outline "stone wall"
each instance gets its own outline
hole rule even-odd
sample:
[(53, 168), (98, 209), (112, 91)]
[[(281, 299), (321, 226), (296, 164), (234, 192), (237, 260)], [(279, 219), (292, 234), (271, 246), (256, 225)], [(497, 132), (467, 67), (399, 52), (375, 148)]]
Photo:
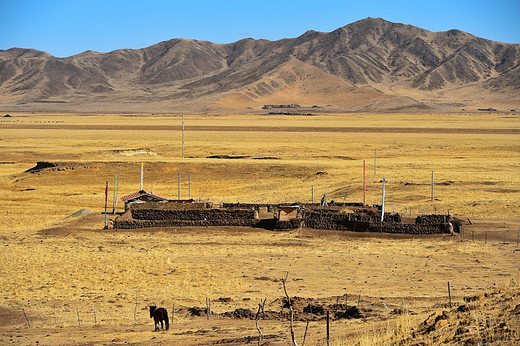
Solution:
[(255, 213), (254, 209), (201, 209), (197, 208), (187, 209), (166, 208), (163, 203), (150, 203), (141, 205), (134, 207), (134, 206), (114, 221), (114, 228), (123, 229), (131, 229), (149, 227), (164, 227), (187, 226), (254, 226), (259, 222), (255, 218)]
[[(393, 233), (416, 234), (449, 234), (451, 231), (448, 222), (455, 222), (448, 217), (444, 223), (444, 215), (434, 215), (430, 218), (427, 217), (423, 218), (430, 221), (428, 222), (418, 223), (410, 224), (402, 223), (401, 217), (398, 213), (394, 214), (386, 213), (383, 223), (381, 224), (379, 215), (368, 213), (343, 213), (327, 210), (306, 210), (303, 217), (305, 221), (305, 227), (317, 229), (338, 230), (345, 230), (357, 232), (376, 232)], [(456, 232), (458, 228), (453, 227)]]
[(254, 219), (254, 210), (250, 209), (205, 209), (199, 210), (195, 209), (189, 210), (190, 209), (169, 210), (147, 209), (131, 209), (132, 218), (139, 220), (222, 220), (245, 219)]
[(277, 206), (264, 204), (232, 204), (233, 207), (225, 208), (209, 208), (209, 205), (186, 204), (184, 209), (178, 205), (164, 203), (149, 203), (134, 206), (114, 221), (114, 228), (129, 229), (148, 227), (173, 227), (192, 226), (196, 227), (223, 226), (237, 226), (256, 227), (270, 229), (294, 229), (302, 226), (306, 228), (330, 230), (339, 230), (359, 232), (374, 232), (416, 234), (447, 234), (460, 231), (461, 221), (446, 215), (419, 215), (413, 224), (403, 223), (400, 214), (385, 213), (384, 222), (380, 223), (380, 212), (376, 208), (366, 207), (361, 207), (347, 213), (341, 212), (341, 208), (335, 207), (303, 208), (301, 218), (284, 221), (276, 220), (272, 218), (260, 219), (255, 218), (255, 211), (262, 207), (276, 208)]

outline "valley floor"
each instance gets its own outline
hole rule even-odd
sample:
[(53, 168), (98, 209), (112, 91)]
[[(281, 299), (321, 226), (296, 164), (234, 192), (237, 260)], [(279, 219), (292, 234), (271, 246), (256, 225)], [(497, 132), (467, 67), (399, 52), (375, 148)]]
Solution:
[[(333, 320), (330, 327), (333, 344), (397, 342), (456, 342), (467, 340), (515, 344), (520, 334), (511, 322), (518, 318), (518, 280), (520, 257), (518, 245), (520, 185), (520, 119), (496, 115), (401, 115), (341, 114), (313, 117), (255, 116), (187, 117), (183, 157), (179, 117), (143, 117), (24, 114), (0, 122), (0, 199), (0, 275), (0, 344), (29, 344), (165, 344), (256, 343), (258, 334), (254, 320), (220, 316), (236, 307), (257, 312), (259, 302), (267, 297), (266, 309), (279, 313), (283, 291), (281, 280), (288, 272), (287, 293), (328, 306), (345, 303), (360, 308), (363, 318)], [(328, 199), (361, 202), (363, 160), (367, 176), (367, 204), (381, 202), (382, 177), (386, 178), (386, 207), (410, 218), (420, 213), (449, 213), (464, 220), (464, 236), (416, 236), (324, 231), (278, 232), (246, 228), (161, 228), (127, 231), (104, 229), (104, 190), (109, 181), (109, 210), (112, 211), (114, 176), (118, 174), (120, 196), (139, 190), (140, 164), (144, 161), (144, 189), (171, 198), (178, 198), (178, 179), (181, 172), (181, 197), (218, 202), (310, 202), (312, 186), (317, 200), (326, 190)], [(290, 344), (289, 321), (272, 318), (258, 321), (266, 344)], [(154, 333), (147, 309), (152, 302), (176, 311), (170, 331)], [(309, 321), (306, 344), (323, 344), (326, 337), (323, 315), (314, 314)], [(213, 316), (192, 316), (188, 308), (203, 308), (210, 297)], [(56, 167), (26, 173), (39, 161), (58, 163)], [(297, 341), (302, 342), (306, 326), (305, 320), (295, 321)], [(64, 219), (84, 207), (93, 214)], [(430, 201), (432, 170), (434, 174), (434, 202)], [(448, 308), (448, 281), (452, 298), (452, 309)], [(466, 303), (464, 296), (480, 298)], [(119, 201), (115, 211), (123, 211)]]

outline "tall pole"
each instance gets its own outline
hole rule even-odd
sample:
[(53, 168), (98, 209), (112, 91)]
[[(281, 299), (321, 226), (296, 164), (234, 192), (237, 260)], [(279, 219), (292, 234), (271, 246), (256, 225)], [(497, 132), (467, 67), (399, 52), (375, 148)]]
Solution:
[(431, 174), (431, 202), (435, 201), (434, 200), (434, 171), (432, 171)]
[(377, 149), (374, 149), (374, 175), (378, 174), (376, 173), (377, 167)]
[(107, 215), (107, 211), (108, 193), (108, 181), (106, 181), (105, 196), (105, 224), (104, 228), (106, 229), (108, 228)]
[(121, 178), (121, 168), (119, 169), (119, 173), (118, 177), (119, 177), (116, 188), (115, 199), (115, 204), (114, 209), (117, 208), (118, 196), (118, 192), (120, 184)]
[(115, 214), (115, 207), (117, 195), (117, 191), (118, 177), (116, 173), (115, 176), (114, 190), (113, 201), (113, 207), (112, 214)]
[(181, 185), (180, 187), (181, 179), (181, 173), (178, 173), (178, 200), (181, 200)]
[(383, 180), (382, 197), (381, 214), (381, 222), (382, 222), (384, 218), (385, 206), (385, 179), (383, 176)]
[(182, 117), (182, 158), (184, 158), (184, 132), (185, 128), (184, 115)]
[(144, 164), (142, 161), (141, 165), (141, 169), (140, 184), (140, 191), (143, 191), (143, 170)]
[(188, 198), (191, 198), (191, 170), (189, 170), (188, 173)]
[(312, 185), (311, 188), (311, 203), (314, 204), (314, 185)]
[(363, 204), (366, 205), (366, 169), (365, 160), (363, 160)]

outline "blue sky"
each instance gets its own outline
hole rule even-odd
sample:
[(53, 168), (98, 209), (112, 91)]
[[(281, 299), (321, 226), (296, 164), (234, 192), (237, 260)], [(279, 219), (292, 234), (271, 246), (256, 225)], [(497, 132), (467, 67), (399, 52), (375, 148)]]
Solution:
[(510, 43), (520, 43), (520, 0), (426, 0), (377, 0), (337, 1), (277, 0), (237, 1), (163, 0), (121, 1), (99, 0), (0, 0), (0, 49), (8, 49), (13, 47), (32, 48), (45, 51), (59, 57), (66, 57), (88, 50), (106, 52), (123, 48), (142, 48), (166, 40), (177, 38), (185, 38), (211, 41), (217, 43), (231, 43), (247, 37), (273, 40), (298, 36), (309, 30), (327, 32), (367, 17), (380, 17), (389, 21), (409, 24), (433, 31), (443, 31), (451, 29), (458, 29), (487, 39)]

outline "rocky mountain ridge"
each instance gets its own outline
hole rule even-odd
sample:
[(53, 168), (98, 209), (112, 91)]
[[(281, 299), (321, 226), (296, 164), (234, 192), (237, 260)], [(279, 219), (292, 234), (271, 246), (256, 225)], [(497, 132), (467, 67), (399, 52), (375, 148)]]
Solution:
[(299, 103), (311, 106), (315, 104), (339, 110), (398, 110), (402, 107), (421, 109), (442, 105), (453, 108), (503, 105), (508, 108), (520, 105), (520, 44), (508, 44), (491, 41), (460, 31), (432, 32), (413, 26), (368, 18), (327, 33), (308, 31), (298, 37), (276, 41), (245, 39), (229, 44), (183, 39), (173, 39), (140, 49), (125, 49), (104, 53), (89, 51), (66, 58), (58, 58), (37, 50), (16, 48), (0, 51), (0, 103), (19, 109), (28, 108), (75, 110), (87, 109), (91, 110), (164, 111), (179, 107), (186, 110), (205, 111), (232, 109), (259, 109), (263, 103)]

